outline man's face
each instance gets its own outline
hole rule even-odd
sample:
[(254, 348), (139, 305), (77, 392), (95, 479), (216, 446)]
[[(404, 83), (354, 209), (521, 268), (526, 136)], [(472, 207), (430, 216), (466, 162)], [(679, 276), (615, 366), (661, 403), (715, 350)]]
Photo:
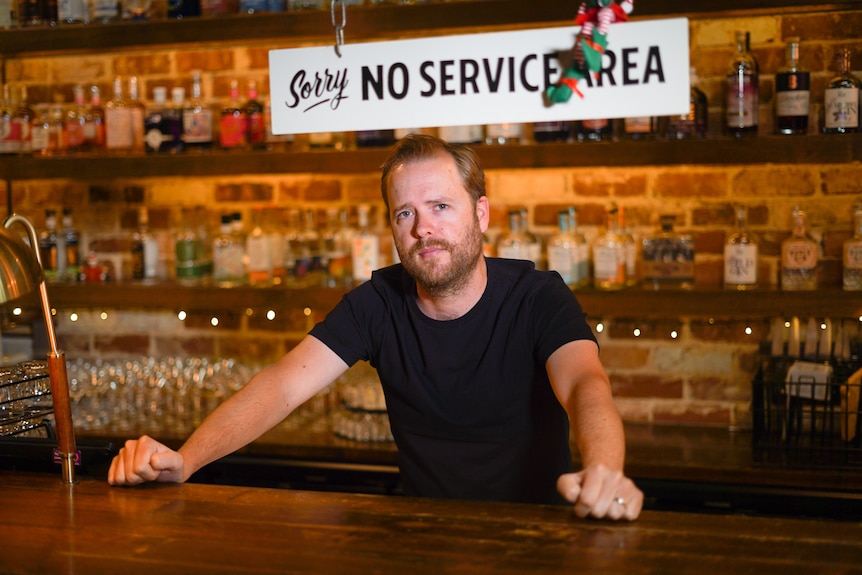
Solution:
[(480, 198), (474, 206), (461, 180), (455, 161), (446, 153), (430, 158), (399, 165), (390, 174), (389, 199), (391, 222), (395, 244), (404, 267), (423, 289), (434, 295), (455, 291), (466, 282), (482, 254), (483, 234), (488, 224), (488, 205), (486, 197)]

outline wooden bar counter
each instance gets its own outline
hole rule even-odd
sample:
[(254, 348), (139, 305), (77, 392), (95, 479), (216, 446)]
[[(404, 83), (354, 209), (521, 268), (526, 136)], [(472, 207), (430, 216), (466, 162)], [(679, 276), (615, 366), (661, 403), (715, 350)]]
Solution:
[(0, 574), (170, 574), (273, 573), (350, 574), (393, 573), (550, 574), (569, 573), (695, 573), (699, 575), (738, 573), (862, 573), (862, 523), (651, 511), (645, 511), (637, 522), (625, 523), (577, 519), (567, 507), (413, 499), (404, 497), (194, 484), (152, 484), (131, 488), (112, 488), (103, 481), (84, 477), (74, 486), (63, 485), (57, 474), (12, 472), (1, 474)]

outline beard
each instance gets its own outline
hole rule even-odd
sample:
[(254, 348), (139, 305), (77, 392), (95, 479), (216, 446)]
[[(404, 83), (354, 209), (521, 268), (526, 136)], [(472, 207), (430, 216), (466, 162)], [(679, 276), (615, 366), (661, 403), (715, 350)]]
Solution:
[[(455, 293), (467, 284), (482, 254), (483, 235), (476, 219), (457, 243), (441, 240), (420, 240), (405, 255), (398, 249), (403, 267), (422, 289), (431, 295), (440, 296)], [(441, 262), (436, 259), (425, 259), (417, 254), (422, 250), (431, 247), (445, 250), (449, 255), (449, 263)]]

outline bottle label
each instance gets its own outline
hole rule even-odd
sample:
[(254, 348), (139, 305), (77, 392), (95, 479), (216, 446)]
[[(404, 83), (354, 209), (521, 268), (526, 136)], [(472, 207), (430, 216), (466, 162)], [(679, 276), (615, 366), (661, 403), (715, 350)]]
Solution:
[(862, 270), (862, 241), (846, 242), (844, 248), (843, 264), (845, 269)]
[(810, 95), (809, 88), (809, 73), (780, 72), (776, 74), (776, 113), (777, 117), (796, 116), (808, 116)]
[(132, 121), (132, 116), (130, 110), (121, 108), (117, 109), (108, 108), (105, 112), (106, 134), (106, 148), (113, 149), (131, 148), (133, 146)]
[(851, 88), (834, 88), (825, 90), (824, 107), (824, 127), (828, 129), (845, 128), (859, 128), (859, 89), (855, 87)]
[(818, 259), (817, 246), (814, 242), (806, 241), (798, 241), (788, 240), (782, 246), (782, 265), (785, 269), (794, 270), (799, 270), (812, 269), (816, 267)]
[(21, 151), (20, 124), (14, 122), (9, 118), (0, 117), (0, 153), (16, 153)]
[(378, 268), (379, 258), (379, 244), (377, 236), (355, 236), (352, 241), (352, 254), (353, 274), (354, 280), (361, 281), (369, 280), (373, 271)]
[(728, 76), (727, 109), (727, 125), (731, 128), (752, 128), (758, 126), (758, 81), (756, 77), (750, 76), (740, 76), (733, 74)]
[(548, 249), (548, 270), (558, 271), (565, 283), (570, 284), (574, 281), (574, 262), (572, 250), (565, 246), (550, 246)]
[(593, 251), (594, 261), (594, 275), (596, 280), (623, 283), (625, 280), (625, 256), (621, 248), (596, 246)]
[(183, 127), (183, 142), (190, 144), (211, 144), (213, 140), (213, 136), (212, 111), (207, 109), (198, 110), (186, 109), (182, 115)]
[(758, 251), (756, 246), (752, 245), (729, 245), (725, 247), (724, 258), (724, 281), (729, 284), (746, 285), (753, 285), (757, 283), (757, 265)]
[(482, 125), (467, 125), (465, 126), (458, 126), (440, 127), (438, 131), (440, 138), (452, 143), (473, 143), (482, 141)]
[(118, 2), (115, 0), (92, 0), (92, 15), (95, 20), (104, 20), (117, 18), (119, 14), (118, 7)]
[(245, 118), (241, 116), (228, 115), (222, 117), (220, 124), (221, 131), (220, 140), (222, 147), (229, 148), (241, 147), (247, 144), (246, 131), (247, 124)]

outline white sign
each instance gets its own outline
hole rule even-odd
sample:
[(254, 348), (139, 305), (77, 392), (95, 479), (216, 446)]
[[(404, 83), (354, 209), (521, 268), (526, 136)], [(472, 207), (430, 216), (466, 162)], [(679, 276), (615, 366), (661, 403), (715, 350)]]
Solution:
[(575, 94), (566, 102), (548, 105), (543, 97), (546, 87), (557, 82), (563, 72), (559, 54), (571, 49), (580, 28), (573, 26), (342, 45), (339, 58), (333, 46), (275, 50), (269, 54), (273, 133), (280, 134), (465, 125), (686, 114), (689, 110), (689, 47), (687, 18), (611, 24), (600, 75), (580, 80), (577, 87), (584, 97)]

